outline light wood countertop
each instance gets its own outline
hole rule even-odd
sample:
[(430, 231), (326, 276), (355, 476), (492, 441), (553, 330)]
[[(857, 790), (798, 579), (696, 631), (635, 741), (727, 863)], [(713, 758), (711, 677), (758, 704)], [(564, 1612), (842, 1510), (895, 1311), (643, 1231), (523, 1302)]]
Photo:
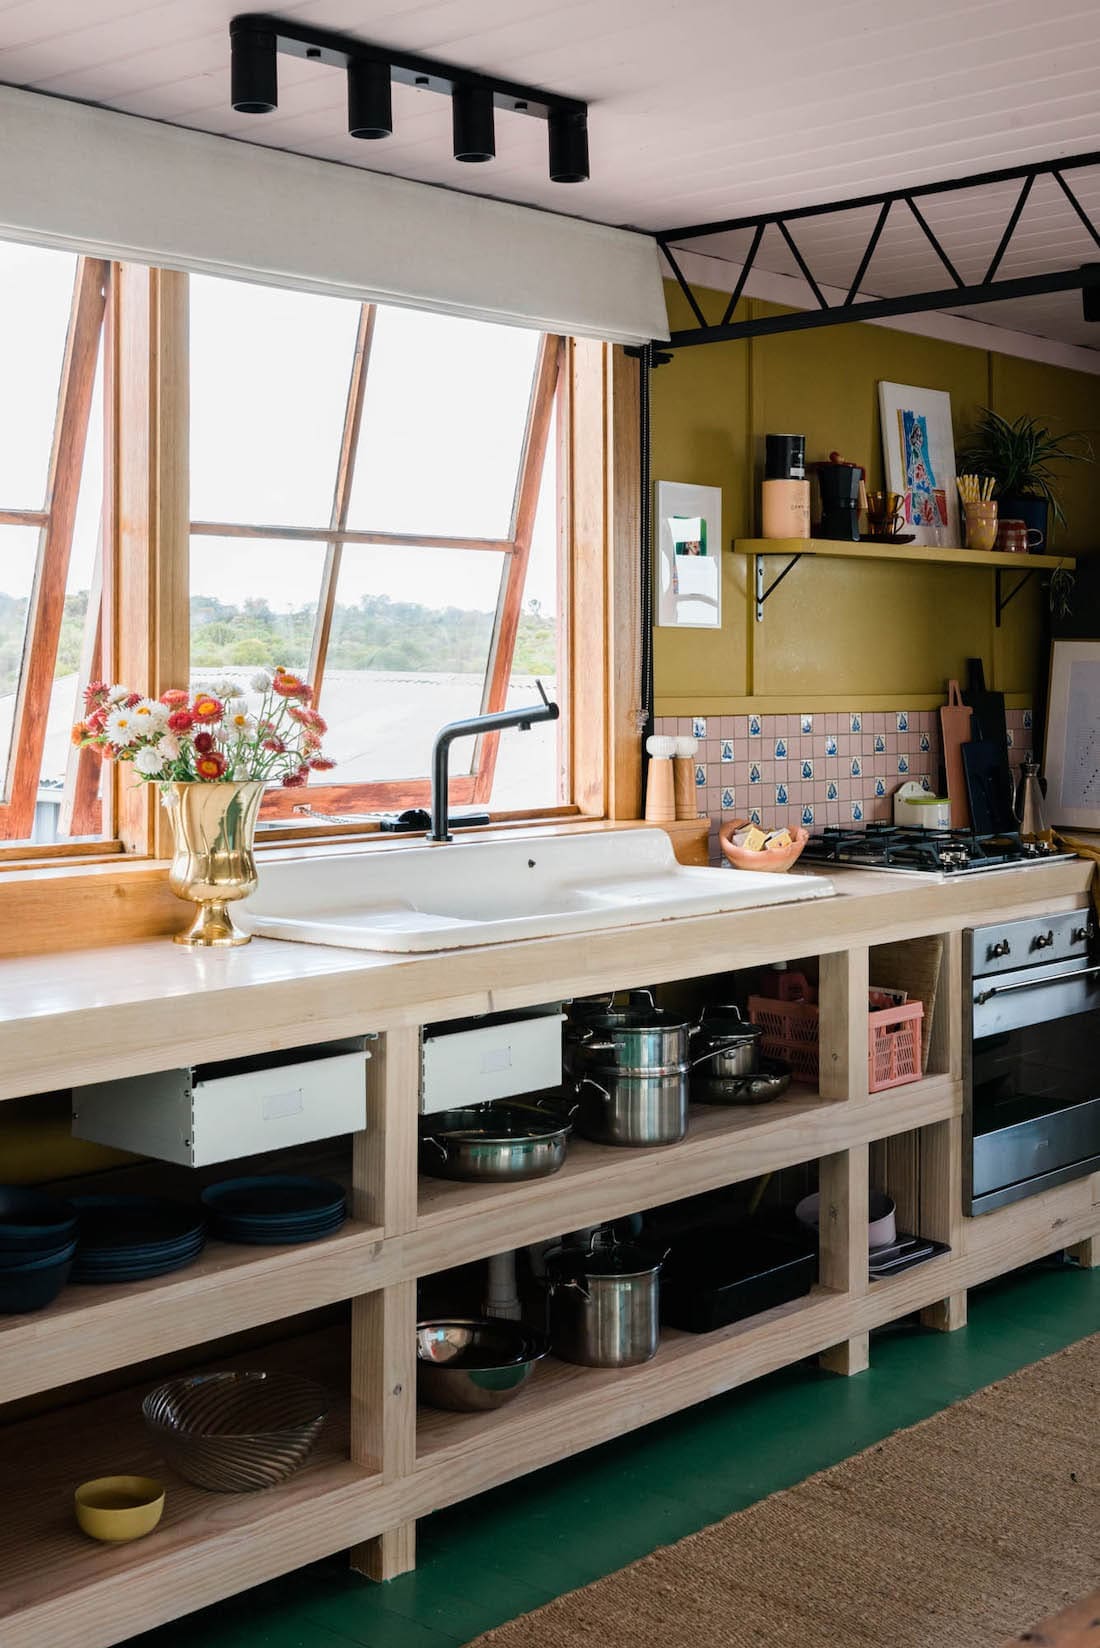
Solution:
[(938, 883), (880, 872), (845, 870), (833, 874), (837, 898), (457, 951), (406, 956), (258, 939), (236, 951), (190, 952), (165, 939), (0, 961), (0, 1100), (115, 1077), (451, 1017), (516, 1008), (575, 994), (680, 979), (793, 957), (956, 929), (1008, 917), (1080, 906), (1086, 898), (1091, 866), (1078, 860)]

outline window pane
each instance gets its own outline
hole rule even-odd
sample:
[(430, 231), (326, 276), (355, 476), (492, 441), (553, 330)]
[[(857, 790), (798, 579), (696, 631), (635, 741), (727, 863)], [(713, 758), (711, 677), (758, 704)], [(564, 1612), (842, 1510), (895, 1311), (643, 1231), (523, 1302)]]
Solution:
[(379, 307), (372, 343), (362, 425), (351, 496), (349, 523), (353, 528), (413, 534), (508, 538), (519, 462), (539, 337), (535, 332), (418, 311)]
[(298, 544), (262, 539), (192, 537), (190, 556), (191, 666), (194, 679), (208, 680), (212, 668), (248, 673), (259, 666), (282, 665), (297, 672), (308, 670), (325, 552), (324, 544)]
[(0, 398), (0, 508), (43, 508), (57, 400), (76, 263), (75, 255), (0, 241), (0, 359), (3, 363), (5, 393)]
[[(427, 776), (434, 735), (446, 722), (479, 713), (501, 575), (506, 557), (499, 553), (420, 548), (392, 549), (345, 545), (320, 703), (330, 729), (324, 752), (338, 762), (335, 772), (321, 776), (331, 782), (382, 781)], [(474, 750), (473, 740), (460, 742), (451, 760), (454, 774), (470, 771)]]
[(329, 522), (360, 306), (355, 302), (207, 277), (190, 277), (191, 437), (191, 518), (240, 523), (324, 526)]

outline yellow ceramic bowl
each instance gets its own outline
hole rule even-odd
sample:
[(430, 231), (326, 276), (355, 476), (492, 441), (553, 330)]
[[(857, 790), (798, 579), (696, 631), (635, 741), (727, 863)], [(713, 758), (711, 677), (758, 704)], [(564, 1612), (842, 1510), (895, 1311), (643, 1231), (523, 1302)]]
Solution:
[(160, 1521), (165, 1503), (164, 1484), (153, 1478), (120, 1475), (101, 1478), (84, 1483), (75, 1490), (74, 1498), (76, 1519), (83, 1532), (94, 1539), (110, 1542), (126, 1542), (142, 1537), (152, 1531)]

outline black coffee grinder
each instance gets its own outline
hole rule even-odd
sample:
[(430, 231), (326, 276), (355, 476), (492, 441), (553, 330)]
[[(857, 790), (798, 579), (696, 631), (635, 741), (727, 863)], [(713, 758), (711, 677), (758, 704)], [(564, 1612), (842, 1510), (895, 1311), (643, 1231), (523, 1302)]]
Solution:
[(815, 466), (822, 506), (822, 518), (816, 534), (824, 539), (858, 542), (860, 538), (859, 518), (864, 470), (860, 466), (831, 458), (828, 462)]

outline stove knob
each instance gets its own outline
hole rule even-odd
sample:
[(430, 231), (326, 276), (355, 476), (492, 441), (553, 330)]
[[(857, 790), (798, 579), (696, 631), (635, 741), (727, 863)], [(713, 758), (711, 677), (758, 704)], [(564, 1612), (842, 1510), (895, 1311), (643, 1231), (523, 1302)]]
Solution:
[(1053, 931), (1048, 931), (1045, 935), (1041, 934), (1036, 935), (1032, 943), (1032, 949), (1041, 950), (1054, 946), (1054, 936)]
[(1089, 925), (1078, 927), (1073, 930), (1071, 942), (1076, 944), (1088, 942), (1092, 937), (1092, 928), (1090, 923)]
[(1010, 945), (1008, 940), (1004, 939), (990, 946), (988, 950), (989, 959), (998, 959), (1006, 956), (1010, 954)]

